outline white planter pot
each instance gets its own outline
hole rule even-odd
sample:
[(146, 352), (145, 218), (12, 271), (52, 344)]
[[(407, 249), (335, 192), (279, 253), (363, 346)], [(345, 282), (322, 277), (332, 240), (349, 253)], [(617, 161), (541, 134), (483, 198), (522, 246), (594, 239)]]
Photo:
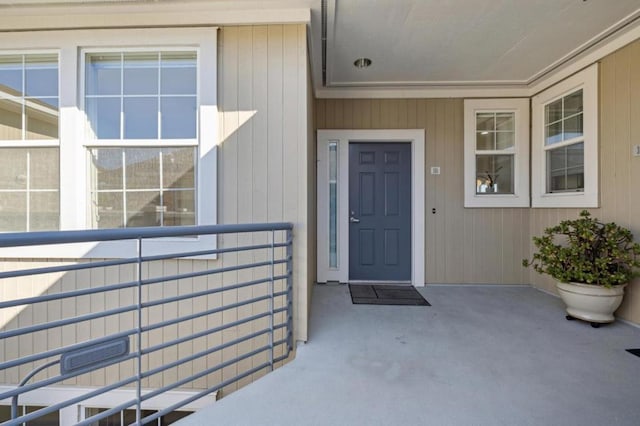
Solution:
[(626, 284), (609, 288), (599, 286), (576, 283), (567, 283), (557, 282), (557, 288), (562, 299), (567, 306), (566, 310), (570, 317), (581, 319), (593, 323), (609, 323), (615, 320), (613, 313), (620, 305), (622, 301)]

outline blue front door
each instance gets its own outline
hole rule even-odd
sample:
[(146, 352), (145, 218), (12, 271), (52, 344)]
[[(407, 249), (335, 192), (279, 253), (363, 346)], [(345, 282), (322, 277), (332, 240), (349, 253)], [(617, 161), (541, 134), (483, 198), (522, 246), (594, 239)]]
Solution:
[(349, 143), (349, 279), (353, 281), (411, 281), (411, 143)]

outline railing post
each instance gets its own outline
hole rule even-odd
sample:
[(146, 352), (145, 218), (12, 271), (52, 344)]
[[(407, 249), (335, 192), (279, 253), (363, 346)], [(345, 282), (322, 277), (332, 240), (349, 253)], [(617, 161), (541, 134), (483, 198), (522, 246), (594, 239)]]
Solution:
[(293, 231), (290, 229), (286, 231), (287, 251), (286, 249), (287, 262), (286, 266), (287, 270), (287, 308), (286, 312), (287, 316), (287, 348), (289, 353), (293, 348), (293, 266)]
[(142, 237), (137, 237), (137, 261), (136, 265), (137, 283), (137, 307), (136, 311), (137, 315), (137, 355), (136, 359), (137, 363), (136, 398), (136, 425), (140, 425), (142, 417), (141, 410), (142, 386), (142, 305), (143, 301), (142, 292)]
[(269, 289), (269, 310), (270, 314), (269, 319), (269, 345), (270, 349), (269, 354), (270, 371), (274, 371), (274, 302), (275, 282), (274, 284), (275, 270), (275, 232), (273, 229), (271, 232), (270, 267), (270, 279), (268, 283)]

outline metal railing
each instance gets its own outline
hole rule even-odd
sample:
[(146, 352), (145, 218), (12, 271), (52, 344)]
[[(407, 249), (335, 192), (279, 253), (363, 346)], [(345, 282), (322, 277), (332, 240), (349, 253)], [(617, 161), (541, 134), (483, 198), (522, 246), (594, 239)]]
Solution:
[[(92, 424), (127, 409), (136, 411), (136, 424), (145, 424), (242, 380), (248, 381), (271, 370), (289, 356), (293, 347), (292, 310), (293, 302), (292, 225), (288, 223), (194, 226), (1, 234), (0, 247), (34, 246), (79, 243), (125, 240), (135, 245), (137, 255), (129, 258), (97, 259), (30, 265), (28, 261), (9, 263), (14, 269), (0, 272), (0, 356), (0, 382), (6, 384), (0, 394), (0, 401), (12, 403), (12, 419), (3, 424), (17, 425), (117, 390), (127, 389), (133, 397), (88, 418), (81, 418), (79, 424)], [(81, 386), (86, 392), (30, 413), (18, 415), (19, 400), (24, 394), (58, 385)], [(215, 248), (186, 252), (145, 255), (145, 241), (170, 237), (190, 238), (214, 234), (219, 242)], [(184, 397), (145, 416), (145, 407), (154, 406), (153, 399), (173, 390), (181, 390)]]

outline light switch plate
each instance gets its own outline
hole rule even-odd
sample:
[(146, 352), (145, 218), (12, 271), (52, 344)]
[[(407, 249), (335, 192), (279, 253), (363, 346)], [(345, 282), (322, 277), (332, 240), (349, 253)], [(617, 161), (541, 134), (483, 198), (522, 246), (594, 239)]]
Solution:
[(633, 146), (633, 151), (632, 149), (633, 156), (637, 156), (636, 157), (640, 156), (640, 144), (637, 144)]
[(440, 167), (438, 166), (434, 166), (436, 167), (431, 167), (431, 175), (440, 175)]

